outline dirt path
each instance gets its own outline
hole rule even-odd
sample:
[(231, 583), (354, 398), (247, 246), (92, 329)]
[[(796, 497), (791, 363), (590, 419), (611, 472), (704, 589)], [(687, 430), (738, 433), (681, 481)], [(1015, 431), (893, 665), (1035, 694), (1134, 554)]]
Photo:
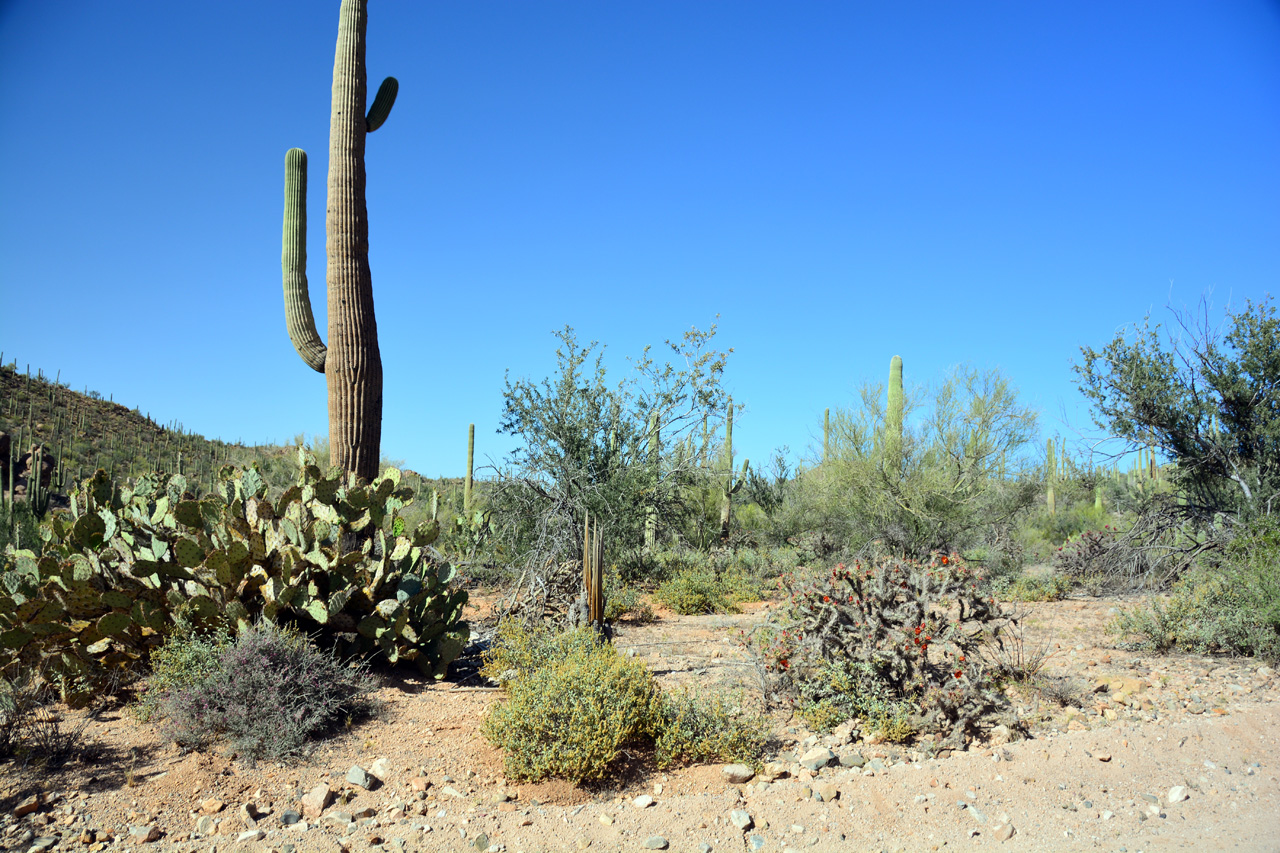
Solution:
[[(1116, 601), (1075, 600), (1031, 606), (1025, 620), (1029, 647), (1050, 645), (1045, 673), (1077, 680), (1085, 708), (1067, 710), (1027, 697), (1018, 706), (1033, 735), (1028, 741), (981, 744), (942, 759), (909, 747), (840, 742), (807, 732), (798, 720), (778, 719), (779, 751), (765, 773), (741, 785), (727, 782), (720, 767), (696, 767), (669, 773), (630, 771), (610, 789), (584, 791), (562, 783), (506, 785), (500, 755), (478, 735), (479, 721), (498, 692), (405, 680), (380, 691), (388, 707), (383, 717), (319, 748), (307, 765), (247, 767), (225, 754), (180, 755), (125, 712), (115, 712), (88, 730), (109, 760), (47, 776), (3, 768), (5, 817), (0, 818), (0, 849), (98, 850), (135, 846), (128, 833), (159, 834), (147, 847), (186, 851), (419, 850), (559, 851), (564, 850), (979, 850), (1280, 850), (1280, 679), (1257, 661), (1180, 656), (1162, 657), (1118, 650), (1104, 630)], [(646, 660), (664, 685), (731, 691), (748, 703), (760, 694), (758, 676), (734, 636), (760, 619), (760, 608), (735, 616), (674, 617), (620, 630), (614, 642)], [(322, 784), (351, 799), (330, 804), (322, 817), (285, 826), (305, 793)], [(807, 771), (794, 760), (813, 745), (828, 745), (848, 764)], [(368, 792), (345, 781), (352, 764), (366, 769), (385, 758), (385, 784)], [(15, 819), (14, 807), (42, 788), (46, 794), (37, 812)], [(259, 817), (252, 827), (240, 815), (247, 803)]]

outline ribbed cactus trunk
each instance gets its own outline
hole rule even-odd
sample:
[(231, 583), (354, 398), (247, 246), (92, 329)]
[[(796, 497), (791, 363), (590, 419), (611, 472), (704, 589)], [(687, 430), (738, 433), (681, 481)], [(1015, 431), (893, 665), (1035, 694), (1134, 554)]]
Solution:
[(464, 512), (470, 521), (470, 514), (472, 501), (473, 479), (474, 447), (475, 426), (473, 422), (469, 426), (468, 437), (466, 473), (464, 487)]
[(827, 462), (830, 457), (830, 438), (831, 434), (830, 425), (830, 409), (829, 407), (824, 410), (823, 443), (823, 454), (822, 458), (823, 462)]
[(1056, 514), (1056, 506), (1054, 489), (1057, 467), (1053, 441), (1050, 437), (1046, 443), (1047, 458), (1046, 463), (1046, 473), (1047, 487), (1046, 498), (1047, 508), (1050, 515)]
[(286, 156), (285, 216), (282, 259), (287, 329), (296, 349), (310, 367), (325, 374), (328, 396), (330, 464), (370, 481), (376, 477), (379, 465), (383, 381), (368, 255), (368, 219), (365, 196), (365, 137), (387, 118), (399, 87), (394, 78), (386, 78), (366, 116), (365, 42), (368, 0), (342, 0), (332, 88), (329, 168), (326, 218), (328, 345), (319, 340), (310, 304), (306, 274), (306, 154), (300, 149), (291, 149)]
[(902, 468), (904, 423), (903, 360), (896, 354), (891, 360), (889, 382), (887, 392), (885, 424), (885, 439), (889, 466), (895, 474), (900, 474)]
[(331, 463), (370, 481), (377, 476), (380, 448), (383, 380), (368, 254), (368, 219), (365, 195), (366, 75), (365, 71), (367, 10), (366, 0), (343, 0), (333, 75), (327, 213), (328, 355), (325, 373), (328, 393)]
[(653, 412), (650, 416), (648, 425), (649, 461), (651, 480), (651, 497), (646, 512), (644, 531), (644, 548), (651, 552), (656, 546), (657, 526), (658, 516), (656, 504), (656, 493), (658, 480), (660, 472), (660, 420), (657, 412)]

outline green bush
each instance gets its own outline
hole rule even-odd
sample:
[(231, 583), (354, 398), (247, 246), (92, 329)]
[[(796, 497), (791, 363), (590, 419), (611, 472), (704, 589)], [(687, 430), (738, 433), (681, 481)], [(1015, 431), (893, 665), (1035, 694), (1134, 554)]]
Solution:
[(618, 655), (611, 645), (597, 642), (590, 630), (582, 629), (569, 636), (565, 657), (548, 663), (507, 682), (507, 700), (493, 706), (481, 725), (484, 736), (504, 750), (506, 775), (515, 780), (535, 780), (557, 775), (576, 783), (601, 779), (624, 746), (652, 735), (659, 709), (658, 689), (643, 662)]
[(215, 676), (220, 668), (219, 659), (232, 643), (231, 638), (220, 633), (191, 631), (174, 633), (150, 655), (151, 672), (146, 683), (146, 689), (135, 705), (135, 711), (140, 720), (147, 722), (158, 716), (162, 699), (171, 691), (199, 684)]
[(696, 569), (683, 571), (661, 585), (654, 596), (657, 601), (674, 612), (684, 615), (739, 612), (738, 604), (747, 601), (758, 601), (761, 596), (761, 589), (739, 570), (732, 570), (719, 574), (706, 569)]
[(318, 649), (305, 635), (262, 622), (240, 633), (235, 641), (221, 647), (211, 672), (205, 649), (188, 644), (174, 649), (173, 662), (184, 676), (205, 669), (207, 674), (190, 683), (174, 686), (165, 691), (159, 704), (164, 719), (163, 733), (184, 747), (198, 747), (225, 735), (237, 750), (250, 759), (287, 759), (301, 754), (308, 742), (352, 719), (369, 714), (376, 708), (371, 696), (377, 686), (364, 664), (346, 664), (331, 653)]
[(702, 701), (685, 692), (663, 695), (643, 661), (623, 657), (588, 628), (558, 633), (509, 620), (500, 624), (493, 647), (486, 654), (482, 673), (506, 685), (507, 701), (494, 705), (482, 723), (483, 736), (504, 750), (506, 772), (512, 779), (537, 780), (557, 775), (577, 783), (603, 778), (624, 746), (653, 744), (656, 764), (661, 767), (696, 761), (735, 761), (758, 765), (767, 733), (766, 720), (737, 712), (718, 696)]
[(1061, 600), (1073, 587), (1070, 579), (1056, 573), (1047, 573), (1038, 575), (1024, 574), (1005, 586), (1000, 592), (1000, 597), (1006, 601), (1041, 602)]
[(768, 735), (769, 727), (766, 718), (743, 714), (718, 695), (703, 700), (690, 691), (685, 690), (662, 695), (659, 730), (656, 740), (656, 762), (661, 769), (678, 764), (701, 763), (743, 763), (758, 767)]
[(649, 604), (642, 599), (640, 590), (630, 585), (612, 585), (606, 580), (607, 595), (605, 609), (605, 620), (613, 621), (621, 619), (627, 619), (637, 622), (652, 622), (655, 617), (652, 609)]
[(1114, 628), (1120, 633), (1138, 637), (1139, 644), (1161, 652), (1175, 647), (1198, 653), (1222, 652), (1255, 656), (1272, 661), (1280, 661), (1280, 572), (1280, 520), (1273, 516), (1262, 516), (1250, 524), (1228, 547), (1220, 564), (1197, 565), (1176, 584), (1167, 601), (1155, 600), (1119, 615)]

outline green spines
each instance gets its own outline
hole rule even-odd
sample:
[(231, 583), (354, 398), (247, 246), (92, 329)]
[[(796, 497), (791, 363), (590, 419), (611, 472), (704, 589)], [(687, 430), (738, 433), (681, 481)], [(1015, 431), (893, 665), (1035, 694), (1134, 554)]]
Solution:
[(735, 483), (733, 461), (733, 406), (732, 397), (728, 397), (725, 439), (722, 458), (725, 475), (721, 498), (721, 542), (727, 542), (729, 538), (732, 513), (732, 496), (740, 490), (747, 475), (749, 460), (744, 460), (742, 472)]

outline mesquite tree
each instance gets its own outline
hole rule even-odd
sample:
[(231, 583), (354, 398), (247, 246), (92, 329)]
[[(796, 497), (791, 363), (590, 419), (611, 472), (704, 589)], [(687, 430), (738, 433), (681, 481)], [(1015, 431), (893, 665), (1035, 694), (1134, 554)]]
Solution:
[(328, 347), (318, 336), (311, 307), (306, 276), (306, 153), (296, 148), (287, 151), (282, 262), (286, 323), (291, 341), (306, 364), (325, 375), (328, 395), (330, 464), (370, 481), (376, 477), (379, 464), (383, 381), (368, 255), (368, 222), (365, 194), (365, 136), (382, 125), (391, 110), (399, 87), (395, 78), (385, 78), (366, 116), (365, 42), (368, 0), (342, 0), (333, 76), (326, 232), (327, 253)]

